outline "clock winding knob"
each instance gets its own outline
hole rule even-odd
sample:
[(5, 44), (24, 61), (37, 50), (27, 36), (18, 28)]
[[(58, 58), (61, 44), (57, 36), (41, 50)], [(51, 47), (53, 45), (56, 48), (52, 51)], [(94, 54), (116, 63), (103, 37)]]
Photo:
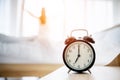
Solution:
[(95, 43), (95, 41), (93, 40), (94, 39), (88, 36), (84, 36), (83, 39), (84, 40), (88, 42)]
[(65, 45), (67, 45), (77, 40), (76, 39), (75, 37), (69, 37), (69, 38), (65, 40)]

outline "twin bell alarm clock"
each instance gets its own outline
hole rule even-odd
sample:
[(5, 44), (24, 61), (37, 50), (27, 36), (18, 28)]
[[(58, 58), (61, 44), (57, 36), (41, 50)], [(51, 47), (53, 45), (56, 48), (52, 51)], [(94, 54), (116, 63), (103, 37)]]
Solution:
[[(66, 45), (63, 51), (63, 59), (64, 63), (69, 69), (68, 74), (72, 69), (72, 71), (81, 72), (88, 70), (91, 74), (90, 69), (94, 64), (95, 60), (95, 51), (92, 45), (92, 43), (96, 43), (95, 42), (92, 37), (88, 35), (88, 31), (85, 29), (74, 29), (76, 30), (72, 30), (70, 36), (71, 37), (68, 37), (65, 41), (65, 45)], [(73, 36), (72, 35), (73, 31), (74, 32), (77, 31), (83, 31), (87, 34), (85, 36), (81, 37), (78, 38), (78, 39)]]

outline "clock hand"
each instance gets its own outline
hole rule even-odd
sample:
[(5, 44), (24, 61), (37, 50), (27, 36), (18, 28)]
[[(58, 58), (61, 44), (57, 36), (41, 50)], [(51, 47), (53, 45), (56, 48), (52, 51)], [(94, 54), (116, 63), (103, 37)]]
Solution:
[(78, 55), (74, 63), (75, 64), (76, 63), (79, 57)]
[(78, 55), (80, 55), (80, 45), (78, 43)]
[(76, 59), (74, 63), (75, 64), (79, 58), (80, 56), (80, 45), (78, 43), (78, 54)]

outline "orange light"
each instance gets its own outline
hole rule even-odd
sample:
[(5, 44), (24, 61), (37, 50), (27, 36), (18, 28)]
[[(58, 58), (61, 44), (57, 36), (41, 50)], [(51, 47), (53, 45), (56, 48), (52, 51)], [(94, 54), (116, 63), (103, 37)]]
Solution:
[(45, 8), (42, 8), (41, 15), (39, 19), (41, 23), (42, 24), (46, 24), (46, 19)]

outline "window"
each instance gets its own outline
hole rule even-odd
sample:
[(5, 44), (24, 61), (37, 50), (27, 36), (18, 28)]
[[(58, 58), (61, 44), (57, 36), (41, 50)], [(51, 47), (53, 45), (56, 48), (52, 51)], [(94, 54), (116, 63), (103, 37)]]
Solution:
[[(23, 22), (22, 31), (22, 35), (25, 36), (31, 36), (36, 35), (43, 36), (41, 35), (49, 37), (51, 39), (61, 40), (62, 39), (68, 35), (69, 35), (70, 31), (74, 29), (83, 28), (87, 29), (91, 34), (102, 30), (112, 26), (113, 24), (113, 6), (112, 1), (108, 0), (33, 0), (25, 0), (24, 5)], [(35, 16), (40, 17), (41, 13), (41, 9), (44, 7), (45, 8), (46, 16), (46, 23), (47, 24), (43, 25), (40, 24), (38, 19), (32, 16), (31, 15), (30, 13)]]

